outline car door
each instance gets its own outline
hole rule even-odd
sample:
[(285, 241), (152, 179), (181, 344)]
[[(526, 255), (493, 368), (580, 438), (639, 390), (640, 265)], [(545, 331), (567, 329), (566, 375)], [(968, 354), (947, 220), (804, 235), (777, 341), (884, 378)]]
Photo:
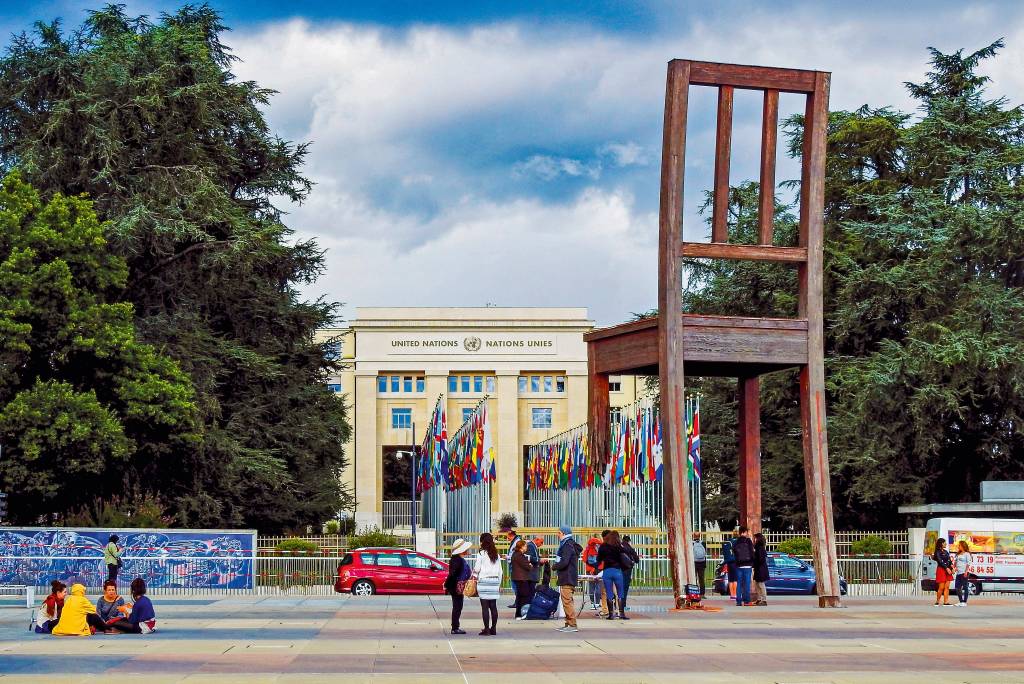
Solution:
[(442, 564), (426, 555), (417, 553), (411, 553), (404, 556), (409, 567), (410, 579), (413, 591), (417, 593), (434, 594), (443, 593), (443, 584), (447, 573), (442, 571)]
[(406, 554), (396, 551), (380, 551), (375, 554), (376, 562), (375, 573), (375, 580), (378, 590), (389, 593), (409, 593), (410, 575), (403, 557)]
[(808, 581), (812, 586), (814, 582), (814, 575), (806, 565), (798, 559), (785, 555), (774, 556), (774, 565), (776, 569), (775, 580), (776, 593), (792, 594), (797, 593), (808, 593)]

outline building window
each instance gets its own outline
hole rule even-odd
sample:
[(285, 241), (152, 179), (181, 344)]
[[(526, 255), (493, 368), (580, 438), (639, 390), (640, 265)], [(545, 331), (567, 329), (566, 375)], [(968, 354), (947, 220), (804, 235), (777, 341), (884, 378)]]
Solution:
[(555, 380), (556, 382), (556, 392), (560, 393), (564, 393), (566, 389), (566, 380), (564, 376), (557, 376)]
[(412, 408), (392, 408), (391, 413), (391, 425), (392, 429), (409, 429), (412, 425)]
[(474, 408), (470, 407), (463, 407), (462, 410), (462, 423), (466, 422), (474, 412)]
[(337, 394), (342, 392), (342, 386), (339, 381), (339, 383), (328, 383), (327, 388), (332, 392)]
[(425, 379), (422, 377), (416, 377), (416, 393), (423, 393), (425, 389)]
[(520, 376), (518, 379), (518, 390), (521, 395), (527, 393), (528, 387), (528, 378), (524, 376)]
[(405, 376), (403, 379), (403, 392), (408, 393), (412, 393), (413, 389), (413, 378), (410, 376)]
[(621, 392), (621, 376), (609, 376), (609, 392)]
[(387, 376), (378, 376), (378, 393), (386, 393), (388, 386), (388, 380)]
[(448, 376), (448, 393), (454, 393), (458, 392), (458, 376)]
[(553, 391), (553, 376), (544, 376), (544, 392), (549, 393)]
[(530, 391), (534, 393), (540, 393), (540, 376), (531, 376), (530, 381)]
[(342, 348), (341, 342), (329, 342), (324, 345), (324, 358), (328, 361), (336, 361), (340, 359)]
[(495, 380), (494, 376), (486, 376), (486, 390), (488, 394), (493, 394), (495, 391)]
[(533, 429), (550, 429), (552, 426), (552, 408), (533, 407), (531, 425)]
[(622, 412), (620, 407), (610, 408), (609, 417), (610, 423), (615, 424), (621, 422)]
[(474, 376), (473, 381), (473, 391), (476, 393), (483, 393), (483, 376)]
[(398, 393), (400, 390), (400, 376), (391, 376), (391, 385), (390, 389), (392, 393)]
[(464, 393), (470, 393), (470, 376), (461, 376), (461, 391)]

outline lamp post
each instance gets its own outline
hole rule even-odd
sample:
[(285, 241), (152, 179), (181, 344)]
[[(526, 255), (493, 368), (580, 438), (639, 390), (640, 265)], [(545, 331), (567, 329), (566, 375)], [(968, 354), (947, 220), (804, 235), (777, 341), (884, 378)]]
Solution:
[(417, 545), (416, 542), (416, 464), (417, 448), (415, 440), (415, 423), (412, 423), (411, 428), (412, 432), (411, 437), (411, 447), (410, 451), (397, 451), (395, 455), (409, 455), (411, 463), (411, 531), (413, 543), (413, 549), (415, 550)]

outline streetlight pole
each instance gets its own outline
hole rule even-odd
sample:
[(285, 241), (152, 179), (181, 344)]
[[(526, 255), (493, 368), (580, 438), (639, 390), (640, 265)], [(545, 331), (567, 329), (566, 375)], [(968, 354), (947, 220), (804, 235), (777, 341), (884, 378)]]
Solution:
[(412, 429), (410, 457), (412, 470), (411, 485), (411, 530), (413, 545), (413, 551), (417, 548), (416, 531), (416, 464), (417, 448), (415, 438), (415, 424), (413, 421)]

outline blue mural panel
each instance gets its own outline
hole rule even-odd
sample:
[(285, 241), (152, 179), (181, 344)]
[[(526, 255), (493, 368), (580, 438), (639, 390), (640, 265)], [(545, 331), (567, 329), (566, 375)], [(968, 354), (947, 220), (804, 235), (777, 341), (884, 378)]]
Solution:
[(111, 534), (119, 535), (118, 545), (123, 549), (123, 564), (118, 580), (126, 584), (136, 577), (143, 577), (149, 586), (156, 588), (183, 588), (252, 589), (254, 585), (254, 562), (257, 532), (250, 530), (199, 530), (60, 528), (0, 528), (0, 584), (48, 585), (51, 580), (58, 579), (68, 584), (79, 582), (89, 587), (99, 587), (107, 577), (107, 569), (103, 562), (103, 551)]

